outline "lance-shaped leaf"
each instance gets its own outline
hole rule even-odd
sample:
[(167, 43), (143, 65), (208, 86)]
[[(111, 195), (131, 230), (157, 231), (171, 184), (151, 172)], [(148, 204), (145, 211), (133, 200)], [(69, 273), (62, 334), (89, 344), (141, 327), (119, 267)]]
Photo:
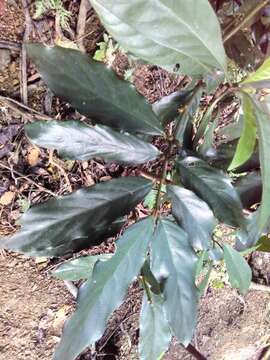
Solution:
[(102, 158), (106, 161), (114, 161), (125, 164), (140, 164), (155, 159), (159, 154), (158, 149), (152, 145), (143, 141), (132, 135), (120, 133), (104, 126), (89, 126), (77, 121), (67, 121), (63, 122), (55, 121), (40, 121), (26, 125), (26, 133), (33, 143), (42, 147), (52, 149), (56, 149), (60, 155), (66, 159), (87, 160), (96, 157)]
[(195, 277), (197, 261), (198, 259), (188, 240), (187, 234), (176, 224), (163, 218), (158, 224), (154, 234), (153, 240), (151, 244), (151, 267), (154, 274), (157, 279), (164, 282), (164, 291), (165, 301), (163, 306), (171, 329), (174, 334), (183, 345), (187, 346), (191, 340), (195, 327), (196, 323), (198, 296), (198, 291), (195, 285)]
[[(270, 58), (267, 58), (261, 66), (257, 69), (255, 73), (251, 74), (245, 79), (240, 83), (243, 84), (249, 84), (256, 83), (261, 81), (270, 80)], [(257, 85), (255, 84), (254, 84), (255, 86)]]
[(178, 111), (180, 107), (184, 105), (188, 100), (192, 94), (192, 90), (184, 90), (182, 91), (177, 91), (167, 96), (165, 96), (160, 100), (156, 102), (152, 105), (152, 108), (154, 112), (163, 124), (165, 124), (169, 122), (174, 120), (174, 119), (179, 113)]
[(163, 354), (167, 351), (171, 340), (171, 332), (163, 308), (164, 300), (162, 296), (151, 293), (151, 303), (148, 299), (146, 295), (144, 295), (140, 316), (140, 331), (139, 346), (140, 360), (154, 360), (161, 359)]
[(87, 279), (91, 277), (94, 266), (97, 261), (102, 261), (107, 260), (111, 258), (112, 254), (100, 254), (102, 255), (88, 256), (83, 256), (79, 258), (66, 261), (50, 273), (55, 277), (64, 280), (73, 281), (77, 281), (83, 279)]
[(245, 220), (243, 216), (241, 201), (228, 176), (226, 176), (223, 172), (212, 167), (202, 160), (194, 157), (188, 157), (177, 162), (180, 179), (186, 187), (192, 190), (197, 194), (205, 201), (206, 201), (218, 219), (227, 224), (233, 226), (245, 226)]
[(207, 0), (180, 0), (176, 1), (156, 0), (132, 0), (128, 1), (116, 0), (90, 0), (105, 27), (120, 44), (123, 47), (138, 57), (151, 63), (156, 64), (170, 71), (174, 70), (176, 64), (180, 64), (180, 69), (184, 74), (195, 75), (200, 75), (203, 73), (207, 73), (215, 68), (219, 68), (226, 69), (226, 58), (221, 36), (220, 26), (217, 18), (210, 4)]
[(270, 165), (269, 167), (270, 159), (270, 114), (265, 103), (256, 102), (254, 105), (254, 110), (256, 118), (258, 131), (259, 153), (263, 188), (261, 204), (259, 211), (258, 226), (259, 231), (262, 231), (267, 224), (269, 220), (270, 216), (270, 181), (269, 183), (270, 175)]
[(194, 248), (200, 250), (209, 248), (211, 244), (211, 239), (212, 233), (217, 223), (212, 211), (206, 203), (195, 195), (193, 192), (182, 187), (171, 185), (167, 187), (169, 196), (172, 202), (172, 213), (178, 222), (186, 232), (188, 234), (190, 242)]
[(115, 255), (110, 259), (104, 262), (98, 262), (94, 268), (92, 276), (79, 290), (79, 301), (77, 309), (65, 326), (61, 342), (57, 348), (54, 356), (54, 360), (73, 360), (88, 346), (92, 344), (100, 338), (104, 332), (107, 320), (115, 309), (120, 305), (124, 298), (129, 285), (138, 275), (147, 255), (148, 246), (153, 234), (154, 226), (152, 219), (150, 217), (131, 226), (122, 236), (117, 242), (117, 249)]
[(252, 276), (251, 270), (249, 266), (243, 257), (239, 252), (235, 250), (228, 244), (223, 244), (224, 254), (224, 258), (226, 265), (231, 285), (233, 288), (237, 288), (242, 294), (246, 293), (250, 285)]
[(120, 217), (130, 212), (146, 195), (150, 191), (152, 183), (144, 178), (136, 177), (125, 177), (98, 184), (90, 187), (79, 190), (70, 195), (51, 200), (45, 203), (31, 207), (21, 218), (21, 230), (11, 238), (7, 238), (2, 242), (3, 246), (9, 249), (22, 252), (32, 256), (60, 256), (80, 250), (84, 248), (99, 244), (110, 234), (115, 232), (115, 226), (113, 222)]
[(228, 169), (229, 171), (233, 169), (237, 168), (246, 162), (252, 155), (254, 151), (256, 143), (257, 127), (256, 120), (254, 112), (254, 106), (252, 101), (248, 95), (243, 95), (243, 102), (242, 107), (243, 105), (244, 121), (244, 127), (235, 152), (234, 157)]
[(37, 67), (44, 80), (51, 90), (59, 97), (68, 102), (82, 114), (92, 119), (97, 122), (117, 129), (121, 129), (131, 132), (139, 132), (154, 135), (158, 135), (162, 134), (162, 129), (158, 119), (153, 112), (150, 105), (145, 100), (135, 89), (130, 83), (120, 80), (111, 69), (102, 63), (92, 60), (88, 55), (84, 54), (79, 51), (60, 47), (49, 47), (38, 44), (31, 44), (27, 46), (29, 56)]

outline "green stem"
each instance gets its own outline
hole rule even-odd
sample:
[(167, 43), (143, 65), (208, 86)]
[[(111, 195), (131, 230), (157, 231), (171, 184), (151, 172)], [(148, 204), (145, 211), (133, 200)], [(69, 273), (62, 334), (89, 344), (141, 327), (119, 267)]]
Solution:
[(156, 199), (155, 207), (154, 212), (154, 217), (156, 223), (159, 217), (159, 212), (162, 195), (162, 187), (165, 181), (167, 173), (168, 161), (169, 163), (168, 158), (165, 158), (163, 165), (161, 178), (159, 182), (158, 191)]
[(226, 33), (223, 40), (224, 44), (229, 40), (241, 29), (246, 26), (251, 19), (260, 11), (269, 3), (269, 0), (265, 0), (263, 1), (258, 3), (250, 12), (241, 22), (226, 35)]

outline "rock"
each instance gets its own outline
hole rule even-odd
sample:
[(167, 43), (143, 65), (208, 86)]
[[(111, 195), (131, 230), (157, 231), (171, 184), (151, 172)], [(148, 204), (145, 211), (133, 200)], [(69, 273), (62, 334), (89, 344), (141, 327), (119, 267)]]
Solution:
[(0, 49), (0, 71), (4, 71), (7, 66), (8, 66), (11, 60), (11, 55), (9, 50), (7, 49)]

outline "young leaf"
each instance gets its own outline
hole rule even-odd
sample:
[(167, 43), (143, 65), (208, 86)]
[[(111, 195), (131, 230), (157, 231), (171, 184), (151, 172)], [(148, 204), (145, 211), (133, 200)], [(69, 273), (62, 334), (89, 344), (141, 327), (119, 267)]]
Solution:
[(244, 127), (240, 138), (238, 143), (234, 157), (228, 169), (229, 171), (239, 167), (247, 161), (252, 155), (254, 151), (256, 143), (257, 126), (254, 111), (254, 106), (252, 101), (248, 95), (243, 95), (243, 101), (244, 123)]
[(162, 355), (166, 352), (169, 346), (171, 338), (171, 334), (168, 322), (167, 322), (163, 308), (164, 300), (162, 296), (151, 293), (151, 302), (149, 302), (147, 297), (145, 294), (144, 296), (140, 316), (140, 331), (139, 346), (140, 360), (154, 360), (161, 359)]
[(191, 191), (181, 187), (171, 185), (167, 187), (169, 196), (172, 202), (172, 211), (173, 215), (189, 236), (189, 240), (193, 247), (198, 250), (207, 249), (210, 247), (212, 233), (217, 223), (217, 222), (211, 210), (205, 202), (199, 198)]
[(223, 244), (224, 254), (224, 258), (226, 265), (231, 285), (233, 288), (237, 288), (242, 294), (246, 293), (250, 285), (252, 276), (251, 270), (249, 266), (245, 260), (239, 252), (235, 250), (228, 244)]
[(245, 221), (242, 210), (242, 205), (238, 195), (231, 183), (230, 179), (223, 172), (212, 167), (202, 160), (194, 157), (187, 157), (177, 162), (180, 179), (186, 187), (192, 190), (208, 203), (217, 218), (221, 221), (232, 226), (240, 226), (245, 227)]
[(202, 85), (197, 85), (193, 90), (191, 95), (185, 105), (183, 109), (182, 113), (180, 113), (178, 117), (179, 125), (176, 132), (175, 136), (179, 143), (186, 147), (190, 148), (191, 144), (193, 125), (193, 120), (194, 116), (198, 110), (203, 90)]
[(147, 255), (148, 246), (153, 234), (154, 226), (152, 218), (148, 217), (127, 229), (122, 236), (117, 242), (117, 249), (114, 256), (110, 259), (104, 262), (98, 262), (94, 268), (92, 276), (79, 290), (79, 301), (77, 309), (65, 326), (61, 341), (55, 352), (53, 360), (73, 360), (88, 346), (92, 344), (100, 338), (104, 332), (107, 320), (115, 309), (122, 303), (128, 287), (138, 274), (144, 262)]
[(152, 105), (152, 108), (154, 112), (163, 124), (166, 124), (174, 120), (177, 115), (179, 114), (178, 112), (179, 108), (185, 104), (188, 100), (192, 94), (192, 90), (184, 90), (180, 91), (177, 91), (167, 96), (165, 96), (160, 100), (156, 102)]
[(98, 125), (91, 127), (77, 121), (67, 121), (63, 122), (55, 121), (39, 121), (25, 126), (26, 133), (32, 142), (39, 146), (51, 149), (56, 149), (60, 155), (66, 159), (83, 160), (87, 160), (96, 157), (102, 158), (106, 161), (116, 161), (125, 164), (140, 164), (155, 159), (159, 154), (158, 149), (152, 145), (143, 141), (132, 135), (126, 134), (122, 134), (107, 127)]
[(163, 132), (159, 121), (153, 112), (151, 107), (130, 83), (120, 80), (113, 71), (101, 63), (93, 60), (87, 55), (75, 50), (58, 47), (49, 47), (38, 44), (29, 44), (27, 47), (29, 56), (34, 62), (46, 83), (55, 94), (68, 102), (81, 113), (99, 123), (118, 129), (125, 130), (132, 133), (137, 132), (160, 136)]
[(245, 79), (240, 83), (243, 84), (250, 84), (266, 80), (270, 80), (270, 58), (267, 58), (261, 66), (257, 69), (255, 73), (251, 74)]
[(106, 237), (119, 230), (119, 221), (116, 229), (113, 223), (118, 218), (130, 212), (147, 194), (150, 190), (152, 185), (151, 181), (138, 177), (125, 177), (97, 184), (97, 185), (82, 189), (58, 199), (54, 199), (40, 205), (33, 206), (22, 216), (21, 221), (22, 229), (16, 234), (10, 238), (4, 239), (3, 243), (3, 247), (33, 256), (60, 256), (80, 250), (84, 248), (96, 245), (102, 242)]
[(112, 254), (100, 254), (102, 255), (90, 256), (83, 256), (76, 259), (73, 259), (65, 262), (52, 271), (51, 275), (62, 280), (75, 281), (83, 279), (87, 279), (91, 277), (92, 273), (95, 263), (99, 260), (103, 261), (111, 258)]
[(199, 293), (195, 285), (195, 275), (197, 262), (198, 258), (189, 243), (187, 235), (179, 226), (168, 220), (162, 219), (158, 224), (154, 234), (153, 240), (151, 244), (151, 268), (156, 278), (165, 283), (164, 290), (165, 301), (163, 306), (170, 326), (174, 334), (183, 345), (187, 346), (191, 340), (196, 324), (196, 320), (198, 297)]
[(270, 181), (269, 183), (270, 175), (270, 168), (269, 164), (270, 160), (270, 123), (269, 118), (270, 116), (265, 104), (257, 102), (254, 106), (254, 110), (257, 122), (258, 133), (259, 151), (260, 162), (263, 187), (262, 197), (260, 209), (259, 208), (258, 230), (261, 232), (268, 222), (270, 217)]
[(208, 72), (216, 68), (226, 69), (226, 57), (222, 41), (220, 26), (217, 18), (210, 4), (207, 0), (180, 0), (176, 1), (154, 0), (132, 0), (125, 2), (118, 0), (91, 0), (91, 3), (98, 14), (105, 27), (119, 43), (122, 47), (129, 51), (138, 57), (151, 63), (156, 64), (170, 71), (174, 70), (176, 64), (180, 64), (180, 69), (184, 74), (193, 75), (200, 75)]

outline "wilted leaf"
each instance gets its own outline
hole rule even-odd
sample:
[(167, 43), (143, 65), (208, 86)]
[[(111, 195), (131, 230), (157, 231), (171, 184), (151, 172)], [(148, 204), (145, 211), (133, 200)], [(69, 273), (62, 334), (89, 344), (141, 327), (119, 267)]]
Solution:
[(50, 273), (55, 277), (63, 280), (74, 281), (83, 279), (87, 279), (91, 277), (94, 266), (97, 261), (102, 261), (107, 260), (111, 258), (112, 254), (100, 254), (102, 255), (88, 256), (83, 256), (76, 259), (73, 259), (65, 262), (59, 266), (54, 270)]
[(207, 0), (180, 0), (176, 1), (154, 0), (132, 0), (125, 2), (118, 0), (89, 0), (98, 14), (103, 24), (110, 34), (119, 42), (122, 47), (131, 52), (138, 57), (151, 63), (156, 64), (170, 71), (174, 70), (176, 64), (180, 64), (180, 69), (184, 74), (195, 75), (200, 75), (203, 73), (207, 73), (215, 68), (219, 68), (226, 69), (226, 58), (221, 36), (220, 26), (217, 18), (211, 6)]
[(233, 169), (237, 168), (246, 162), (252, 155), (254, 151), (256, 143), (257, 127), (256, 120), (254, 112), (254, 106), (252, 101), (248, 95), (243, 95), (243, 103), (244, 123), (244, 127), (235, 152), (234, 157), (228, 169), (229, 171)]
[(101, 63), (93, 60), (87, 55), (75, 50), (67, 49), (59, 47), (49, 47), (38, 44), (31, 44), (27, 46), (29, 56), (36, 65), (44, 80), (53, 92), (64, 100), (68, 102), (75, 108), (84, 115), (89, 117), (98, 123), (132, 132), (139, 132), (154, 135), (159, 135), (163, 133), (161, 126), (151, 107), (130, 83), (120, 80), (113, 71)]
[(192, 190), (205, 201), (206, 201), (214, 213), (219, 220), (231, 226), (240, 226), (245, 227), (245, 221), (242, 210), (242, 205), (239, 197), (236, 191), (232, 185), (229, 177), (225, 175), (225, 173), (210, 166), (202, 160), (194, 157), (188, 157), (177, 162), (180, 179), (186, 187)]
[(151, 302), (149, 302), (147, 297), (148, 296), (144, 295), (143, 302), (140, 315), (140, 331), (139, 346), (140, 360), (154, 360), (161, 359), (162, 355), (166, 352), (169, 346), (171, 338), (171, 334), (168, 322), (167, 322), (163, 308), (164, 300), (161, 295), (156, 295), (151, 292)]
[(198, 297), (199, 293), (195, 285), (195, 278), (196, 266), (198, 258), (189, 243), (187, 235), (179, 226), (168, 220), (162, 219), (158, 224), (156, 228), (151, 246), (151, 268), (156, 278), (160, 281), (164, 281), (164, 292), (165, 300), (163, 306), (171, 329), (173, 333), (178, 339), (182, 343), (187, 346), (191, 340), (195, 328), (196, 322)]
[(114, 256), (110, 259), (104, 262), (98, 262), (94, 268), (92, 276), (79, 290), (79, 301), (77, 309), (65, 326), (63, 336), (54, 356), (53, 360), (73, 360), (88, 346), (92, 344), (100, 338), (104, 332), (107, 320), (115, 309), (120, 305), (123, 300), (129, 285), (138, 275), (147, 255), (148, 246), (153, 234), (154, 226), (152, 218), (147, 218), (128, 228), (117, 242), (117, 249)]
[(172, 213), (178, 222), (188, 234), (191, 245), (196, 249), (200, 250), (209, 248), (211, 244), (211, 239), (212, 233), (217, 223), (212, 211), (205, 202), (196, 196), (193, 192), (182, 187), (169, 185), (168, 187), (168, 195), (172, 201)]
[(63, 122), (55, 121), (41, 121), (26, 125), (26, 134), (34, 143), (42, 147), (52, 149), (56, 149), (60, 155), (66, 159), (87, 160), (96, 157), (102, 158), (106, 161), (115, 161), (128, 164), (140, 164), (155, 159), (160, 153), (156, 147), (139, 139), (132, 135), (126, 134), (122, 134), (107, 127), (103, 126), (98, 126), (91, 127), (77, 121), (67, 121)]
[(239, 252), (235, 250), (228, 244), (223, 244), (224, 254), (224, 258), (226, 265), (231, 285), (233, 288), (237, 288), (242, 294), (246, 293), (250, 285), (252, 276), (251, 270), (249, 266), (243, 257)]
[(69, 195), (54, 199), (40, 205), (33, 206), (22, 216), (21, 221), (22, 229), (16, 234), (10, 238), (1, 239), (2, 246), (9, 249), (21, 252), (33, 256), (60, 256), (80, 250), (84, 248), (99, 244), (107, 237), (118, 232), (123, 220), (115, 221), (120, 217), (130, 212), (147, 194), (151, 190), (152, 183), (144, 178), (134, 177), (125, 177), (98, 184), (90, 187), (79, 190)]

